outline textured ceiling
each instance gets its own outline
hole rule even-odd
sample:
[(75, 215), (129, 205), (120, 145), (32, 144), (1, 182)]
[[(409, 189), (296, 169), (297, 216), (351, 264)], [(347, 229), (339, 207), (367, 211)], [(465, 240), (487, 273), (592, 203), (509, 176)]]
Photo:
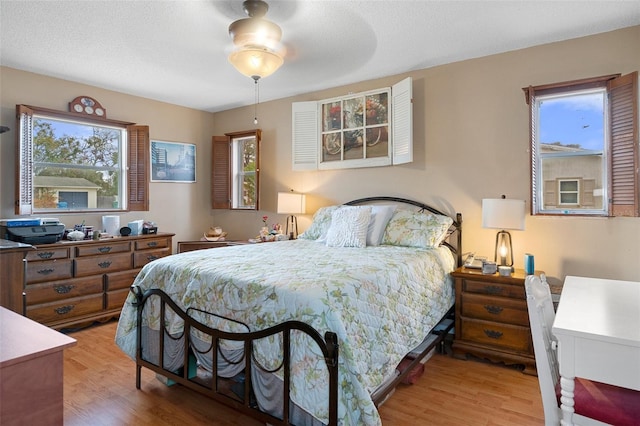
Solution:
[[(260, 101), (275, 99), (476, 57), (603, 32), (640, 24), (640, 1), (488, 1), (484, 0), (468, 1), (365, 1), (270, 0), (266, 18), (281, 26), (288, 54), (281, 69), (260, 82)], [(253, 80), (238, 73), (226, 60), (231, 47), (227, 26), (233, 21), (245, 17), (241, 0), (174, 1), (156, 0), (85, 1), (63, 0), (54, 1), (0, 0), (0, 64), (7, 66), (206, 111), (219, 111), (254, 103)]]

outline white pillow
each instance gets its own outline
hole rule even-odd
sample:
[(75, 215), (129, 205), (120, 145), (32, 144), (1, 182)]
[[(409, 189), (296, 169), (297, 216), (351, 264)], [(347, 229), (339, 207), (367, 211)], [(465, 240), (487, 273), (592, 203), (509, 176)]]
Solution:
[(367, 231), (371, 215), (371, 206), (344, 206), (339, 208), (332, 213), (332, 217), (331, 224), (327, 232), (327, 238), (326, 245), (330, 247), (366, 247), (366, 243)]
[(387, 223), (388, 223), (396, 209), (396, 205), (373, 205), (371, 212), (371, 218), (368, 227), (366, 242), (367, 246), (377, 246), (381, 243)]

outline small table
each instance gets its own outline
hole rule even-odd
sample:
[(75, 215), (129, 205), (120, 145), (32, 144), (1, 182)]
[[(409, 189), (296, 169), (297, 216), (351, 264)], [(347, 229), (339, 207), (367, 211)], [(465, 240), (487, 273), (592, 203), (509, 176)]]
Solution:
[(558, 340), (558, 356), (561, 379), (562, 405), (562, 425), (571, 425), (574, 411), (573, 391), (575, 377), (578, 377), (640, 391), (640, 282), (622, 281), (566, 276), (552, 331)]
[(0, 425), (33, 424), (62, 425), (64, 409), (63, 402), (63, 349), (75, 345), (76, 340), (0, 306), (0, 395), (2, 399), (0, 406)]

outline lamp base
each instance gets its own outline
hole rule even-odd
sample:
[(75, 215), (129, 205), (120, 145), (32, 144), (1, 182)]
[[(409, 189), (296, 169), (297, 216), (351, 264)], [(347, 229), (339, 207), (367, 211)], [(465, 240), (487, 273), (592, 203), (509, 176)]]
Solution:
[[(292, 215), (287, 218), (287, 222), (286, 226), (285, 233), (289, 235), (289, 239), (292, 240), (297, 239), (298, 232), (297, 223), (297, 217)], [(289, 227), (291, 223), (291, 230), (289, 230)]]
[(496, 238), (496, 242), (494, 258), (495, 262), (500, 266), (509, 266), (514, 272), (513, 263), (513, 255), (511, 237), (510, 233), (504, 230), (502, 230), (497, 233)]

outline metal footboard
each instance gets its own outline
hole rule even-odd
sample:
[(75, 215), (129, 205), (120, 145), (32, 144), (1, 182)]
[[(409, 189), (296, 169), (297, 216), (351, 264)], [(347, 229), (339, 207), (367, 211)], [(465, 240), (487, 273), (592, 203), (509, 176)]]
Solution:
[[(136, 297), (137, 317), (136, 386), (139, 390), (141, 386), (141, 369), (144, 367), (177, 383), (206, 395), (219, 402), (231, 407), (263, 422), (275, 425), (290, 425), (290, 372), (291, 331), (295, 330), (303, 332), (314, 340), (322, 352), (327, 368), (329, 379), (329, 392), (328, 409), (330, 426), (338, 426), (338, 350), (337, 335), (332, 332), (326, 332), (324, 338), (311, 326), (299, 321), (288, 321), (260, 331), (240, 333), (233, 333), (207, 327), (191, 317), (184, 311), (161, 290), (151, 289), (143, 292), (140, 288), (134, 285), (130, 288)], [(283, 357), (281, 365), (283, 372), (282, 419), (262, 411), (250, 401), (253, 390), (251, 374), (253, 353), (253, 341), (281, 333), (283, 345)], [(243, 397), (238, 399), (234, 398), (218, 386), (217, 361), (220, 340), (238, 341), (243, 342), (245, 379)], [(158, 360), (157, 364), (143, 358), (143, 348), (142, 329), (143, 308), (150, 297), (156, 297), (160, 299), (161, 324), (158, 342)], [(174, 371), (164, 368), (165, 338), (175, 339), (166, 332), (165, 317), (167, 307), (184, 321), (184, 328), (180, 337), (184, 340), (184, 358), (180, 368)], [(192, 350), (191, 333), (194, 329), (211, 337), (213, 356), (213, 379), (209, 381), (202, 380), (194, 372), (194, 356)]]

